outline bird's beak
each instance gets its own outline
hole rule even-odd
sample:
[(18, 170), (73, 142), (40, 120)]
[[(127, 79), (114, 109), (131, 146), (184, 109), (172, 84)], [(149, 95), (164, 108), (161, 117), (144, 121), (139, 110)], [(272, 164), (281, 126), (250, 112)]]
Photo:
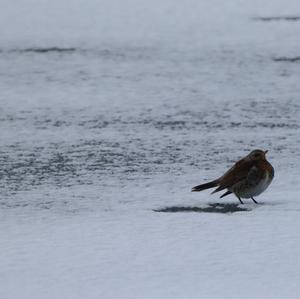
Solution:
[(269, 150), (267, 150), (263, 152), (265, 153), (266, 155), (268, 151)]

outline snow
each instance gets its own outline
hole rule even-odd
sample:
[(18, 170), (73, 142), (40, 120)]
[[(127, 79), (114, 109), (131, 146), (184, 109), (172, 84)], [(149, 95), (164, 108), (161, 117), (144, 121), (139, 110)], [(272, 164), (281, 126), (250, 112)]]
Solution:
[[(285, 16), (300, 16), (299, 1), (202, 1), (93, 1), (20, 1), (3, 2), (0, 13), (0, 117), (1, 129), (0, 152), (0, 225), (0, 298), (7, 298), (219, 298), (298, 298), (300, 291), (299, 195), (300, 93), (299, 79), (300, 21), (285, 20)], [(249, 199), (242, 207), (232, 195), (221, 199), (207, 191), (192, 194), (191, 187), (219, 176), (237, 160), (256, 148), (269, 149), (268, 158), (275, 169), (275, 179), (266, 191), (256, 199), (260, 204), (256, 205)], [(230, 209), (232, 213), (222, 212), (222, 207)], [(275, 18), (264, 22), (264, 17)], [(208, 213), (207, 207), (216, 213)]]

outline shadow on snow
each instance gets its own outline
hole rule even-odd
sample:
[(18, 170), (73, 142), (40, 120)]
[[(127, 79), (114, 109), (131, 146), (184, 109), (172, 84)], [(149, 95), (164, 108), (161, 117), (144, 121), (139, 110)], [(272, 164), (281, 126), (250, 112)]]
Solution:
[(153, 210), (156, 212), (176, 213), (179, 212), (188, 212), (207, 213), (220, 213), (224, 214), (237, 212), (248, 211), (250, 210), (248, 209), (243, 207), (242, 208), (240, 204), (232, 203), (226, 203), (222, 204), (218, 203), (213, 203), (215, 204), (208, 204), (208, 205), (204, 207), (186, 206), (172, 206)]

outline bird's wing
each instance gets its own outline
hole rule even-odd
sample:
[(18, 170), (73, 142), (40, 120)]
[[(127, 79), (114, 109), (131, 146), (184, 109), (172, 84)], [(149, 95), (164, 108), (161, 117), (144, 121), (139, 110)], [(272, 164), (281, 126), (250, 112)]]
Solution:
[(251, 167), (246, 179), (248, 184), (248, 185), (252, 185), (254, 186), (258, 184), (263, 178), (265, 174), (265, 172), (263, 168), (259, 167), (259, 165), (255, 165)]
[(213, 193), (226, 189), (231, 187), (241, 180), (246, 179), (253, 165), (254, 165), (252, 161), (248, 161), (248, 160), (243, 159), (237, 162), (236, 162), (234, 166), (227, 171), (220, 179), (219, 177), (219, 186)]

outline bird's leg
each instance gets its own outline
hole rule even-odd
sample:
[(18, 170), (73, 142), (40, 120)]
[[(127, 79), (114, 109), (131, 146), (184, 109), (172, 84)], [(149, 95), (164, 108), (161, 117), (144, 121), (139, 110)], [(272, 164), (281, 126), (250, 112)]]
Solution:
[(259, 204), (258, 203), (252, 196), (251, 198), (255, 204)]
[(235, 194), (239, 200), (241, 204), (245, 204), (243, 202), (239, 196)]

